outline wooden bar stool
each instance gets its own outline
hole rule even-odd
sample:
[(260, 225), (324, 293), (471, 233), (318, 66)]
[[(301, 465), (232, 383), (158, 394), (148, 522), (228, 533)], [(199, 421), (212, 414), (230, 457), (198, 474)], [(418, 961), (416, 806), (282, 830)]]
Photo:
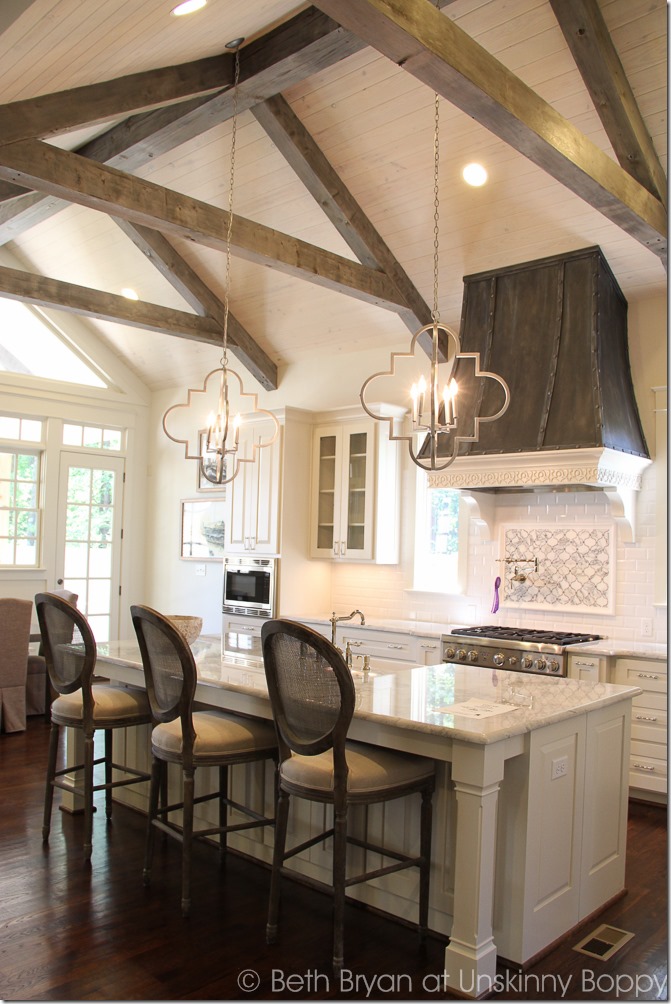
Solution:
[[(71, 603), (61, 597), (48, 593), (39, 593), (34, 597), (50, 683), (57, 695), (51, 706), (51, 721), (43, 829), (43, 841), (49, 841), (54, 788), (58, 787), (72, 792), (72, 785), (63, 781), (64, 775), (84, 771), (84, 855), (87, 860), (91, 858), (94, 802), (94, 792), (104, 789), (107, 820), (112, 817), (112, 789), (149, 780), (149, 773), (116, 764), (113, 760), (113, 730), (152, 723), (148, 698), (143, 690), (92, 683), (97, 657), (95, 639), (86, 617)], [(60, 728), (70, 728), (82, 731), (84, 739), (84, 762), (56, 769)], [(94, 754), (94, 733), (103, 729), (105, 736), (105, 756), (95, 759)], [(94, 767), (104, 762), (104, 783), (94, 784)], [(113, 779), (114, 770), (124, 774), (123, 778)]]
[[(144, 879), (147, 886), (150, 881), (155, 831), (159, 829), (182, 842), (182, 914), (188, 916), (190, 909), (190, 874), (192, 841), (219, 835), (220, 856), (226, 853), (226, 835), (231, 832), (275, 825), (275, 819), (233, 801), (228, 794), (228, 767), (235, 765), (271, 759), (277, 762), (278, 750), (273, 724), (264, 720), (216, 711), (193, 711), (197, 674), (193, 653), (183, 637), (166, 617), (148, 607), (133, 605), (131, 613), (141, 652), (147, 691), (156, 725), (152, 732), (152, 776)], [(159, 792), (167, 792), (167, 769), (170, 762), (182, 767), (183, 785), (183, 800), (171, 805), (164, 796), (159, 807)], [(194, 805), (215, 799), (219, 802), (219, 824), (194, 830)], [(219, 767), (218, 790), (196, 797), (194, 793), (196, 769), (202, 766)], [(239, 823), (227, 823), (227, 809), (230, 805), (249, 818)], [(182, 813), (182, 823), (167, 818), (178, 811)]]
[[(263, 657), (280, 750), (278, 809), (266, 940), (271, 943), (277, 940), (280, 882), (284, 862), (295, 854), (333, 836), (333, 888), (334, 900), (333, 967), (336, 972), (342, 970), (344, 959), (344, 912), (346, 887), (414, 866), (420, 869), (418, 929), (422, 940), (427, 930), (431, 848), (432, 796), (435, 785), (435, 763), (431, 759), (398, 753), (367, 744), (345, 741), (355, 707), (355, 689), (352, 675), (341, 654), (326, 638), (300, 623), (279, 619), (265, 622), (262, 628)], [(420, 847), (418, 856), (409, 856), (389, 847), (377, 846), (348, 834), (348, 811), (350, 806), (369, 805), (414, 794), (421, 795)], [(333, 805), (333, 827), (286, 851), (285, 847), (291, 796)], [(350, 877), (346, 876), (346, 852), (348, 842), (393, 860), (392, 864)]]

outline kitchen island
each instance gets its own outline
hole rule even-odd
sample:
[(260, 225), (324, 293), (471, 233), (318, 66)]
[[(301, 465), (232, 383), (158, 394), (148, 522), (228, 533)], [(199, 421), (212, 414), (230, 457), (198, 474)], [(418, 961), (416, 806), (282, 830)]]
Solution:
[[(435, 800), (429, 927), (451, 938), (445, 954), (445, 987), (463, 996), (480, 997), (494, 987), (497, 956), (522, 965), (624, 891), (627, 805), (627, 773), (631, 703), (639, 688), (478, 669), (448, 664), (407, 668), (375, 662), (370, 673), (355, 672), (356, 709), (349, 735), (354, 739), (432, 757), (439, 763)], [(220, 638), (201, 638), (193, 647), (200, 677), (195, 698), (204, 705), (271, 718), (263, 668), (256, 659), (222, 658)], [(410, 850), (418, 841), (418, 810), (411, 796), (353, 816), (354, 827), (365, 827), (373, 842), (378, 831), (396, 835), (400, 850)], [(416, 920), (417, 878), (408, 871), (351, 890), (361, 900), (404, 919)], [(98, 671), (121, 683), (143, 685), (140, 658), (135, 641), (100, 644)], [(236, 767), (233, 790), (262, 810), (272, 807), (273, 773), (267, 764)], [(330, 847), (320, 844), (293, 860), (293, 868), (308, 877), (330, 882)], [(267, 863), (272, 855), (272, 830), (231, 837), (231, 845)], [(297, 801), (292, 819), (293, 836), (306, 837), (320, 825), (323, 806)], [(126, 732), (125, 762), (147, 766), (149, 741), (136, 729)], [(121, 788), (128, 802), (144, 810), (143, 795)]]

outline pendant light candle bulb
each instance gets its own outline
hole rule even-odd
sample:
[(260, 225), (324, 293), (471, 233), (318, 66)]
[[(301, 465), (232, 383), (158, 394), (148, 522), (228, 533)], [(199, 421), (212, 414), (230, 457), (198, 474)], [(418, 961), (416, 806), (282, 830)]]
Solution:
[(420, 423), (422, 418), (422, 414), (424, 409), (424, 396), (426, 389), (426, 382), (424, 376), (420, 376), (419, 381), (413, 384), (411, 390), (413, 423), (416, 425)]

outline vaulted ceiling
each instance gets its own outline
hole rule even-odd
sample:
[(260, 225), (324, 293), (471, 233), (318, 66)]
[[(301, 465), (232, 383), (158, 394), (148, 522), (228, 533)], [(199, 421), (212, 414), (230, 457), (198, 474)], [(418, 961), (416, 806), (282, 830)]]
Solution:
[[(439, 306), (441, 321), (459, 327), (463, 275), (599, 244), (629, 301), (666, 291), (667, 18), (665, 0), (444, 0), (427, 0), (318, 0), (313, 6), (284, 0), (211, 0), (199, 13), (175, 19), (166, 0), (3, 0), (0, 13), (0, 246), (0, 293), (55, 313), (64, 309), (86, 316), (101, 338), (153, 389), (200, 377), (221, 355), (235, 60), (225, 43), (241, 37), (233, 219), (229, 337), (232, 350), (264, 387), (275, 387), (281, 367), (306, 356), (397, 346), (429, 319), (433, 297), (434, 200), (433, 165), (434, 91), (440, 95)], [(473, 159), (486, 165), (490, 181), (480, 190), (464, 185), (460, 169)], [(127, 285), (138, 291), (139, 302), (119, 295)]]

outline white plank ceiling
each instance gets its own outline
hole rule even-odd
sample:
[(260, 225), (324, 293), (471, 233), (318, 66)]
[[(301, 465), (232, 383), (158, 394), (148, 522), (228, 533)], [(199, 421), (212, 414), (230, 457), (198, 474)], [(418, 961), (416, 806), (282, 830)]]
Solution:
[[(442, 320), (458, 328), (465, 274), (599, 244), (629, 302), (666, 290), (666, 272), (660, 259), (599, 212), (452, 105), (441, 98), (440, 251), (439, 309)], [(282, 93), (430, 306), (433, 294), (433, 91), (382, 55), (368, 47)], [(306, 7), (287, 0), (211, 0), (203, 11), (178, 19), (170, 16), (171, 0), (25, 0), (13, 6), (24, 10), (0, 33), (0, 104), (222, 53), (226, 42), (241, 35), (250, 40)], [(407, 340), (409, 333), (397, 314), (235, 257), (232, 264), (231, 310), (272, 360), (282, 367), (304, 357), (379, 347), (381, 354)], [(548, 0), (455, 0), (442, 11), (611, 157), (612, 149)], [(15, 237), (6, 247), (27, 271), (113, 293), (132, 285), (146, 302), (192, 311), (106, 214), (74, 205)], [(249, 110), (238, 121), (234, 212), (353, 260), (354, 256)], [(664, 169), (667, 151), (667, 12), (665, 0), (599, 0), (601, 10)], [(212, 347), (115, 323), (90, 320), (98, 334), (153, 390), (199, 379), (220, 354)], [(224, 122), (135, 172), (141, 177), (226, 210), (232, 123)], [(222, 298), (224, 289), (224, 254), (172, 237), (182, 256)], [(478, 190), (461, 181), (462, 166), (475, 159), (486, 165), (490, 182)], [(109, 122), (50, 140), (69, 150), (109, 127)]]

